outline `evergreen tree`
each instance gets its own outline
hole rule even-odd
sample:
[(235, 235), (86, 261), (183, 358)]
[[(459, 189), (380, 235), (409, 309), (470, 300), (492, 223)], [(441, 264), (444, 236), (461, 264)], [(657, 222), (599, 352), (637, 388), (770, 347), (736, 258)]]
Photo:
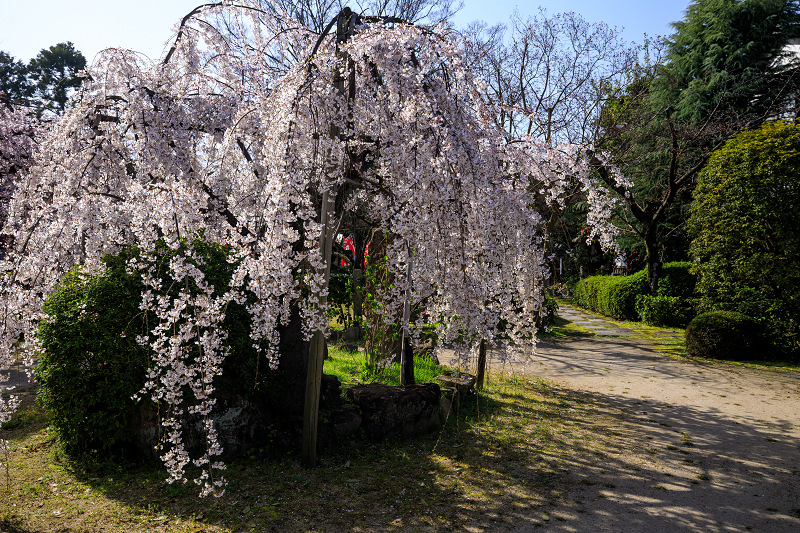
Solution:
[[(664, 250), (665, 235), (680, 236), (687, 216), (696, 177), (713, 151), (742, 127), (756, 125), (767, 118), (784, 115), (787, 102), (793, 101), (800, 76), (800, 62), (786, 54), (786, 44), (800, 32), (800, 0), (693, 0), (682, 21), (674, 23), (675, 33), (665, 42), (664, 59), (639, 68), (631, 75), (631, 83), (608, 101), (600, 121), (603, 134), (597, 146), (613, 155), (613, 160), (635, 184), (631, 188), (614, 187), (628, 208), (620, 213), (619, 220), (641, 239), (645, 248), (649, 283), (654, 294), (657, 289), (660, 264), (666, 259), (680, 259), (684, 250)], [(594, 162), (602, 178), (610, 175), (607, 165), (598, 159)], [(678, 237), (676, 243), (687, 242)]]
[(46, 111), (59, 114), (64, 110), (72, 91), (81, 86), (82, 78), (77, 74), (86, 67), (86, 59), (81, 53), (75, 49), (73, 43), (66, 42), (41, 50), (37, 56), (30, 61), (28, 68), (31, 80), (35, 85), (35, 91), (36, 105), (39, 115)]
[(32, 94), (33, 89), (27, 77), (27, 66), (21, 61), (17, 60), (12, 56), (6, 52), (0, 50), (0, 92), (6, 95), (5, 98), (10, 101), (16, 103), (24, 103)]
[(674, 108), (675, 118), (703, 121), (715, 116), (726, 115), (725, 119), (743, 123), (765, 118), (770, 114), (796, 90), (798, 78), (798, 61), (785, 48), (789, 40), (800, 35), (800, 2), (796, 0), (693, 0), (687, 9), (685, 19), (671, 24), (676, 31), (667, 41), (667, 67), (657, 92), (661, 105)]

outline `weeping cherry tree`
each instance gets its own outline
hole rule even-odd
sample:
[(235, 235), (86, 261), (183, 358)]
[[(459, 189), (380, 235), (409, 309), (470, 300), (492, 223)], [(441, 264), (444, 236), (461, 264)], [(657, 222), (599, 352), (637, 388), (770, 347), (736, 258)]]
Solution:
[[(344, 213), (358, 202), (367, 205), (372, 218), (395, 236), (386, 253), (396, 283), (377, 296), (386, 308), (402, 309), (406, 296), (438, 325), (439, 339), (466, 354), (496, 334), (498, 321), (506, 321), (509, 338), (519, 344), (536, 342), (536, 316), (543, 305), (546, 270), (544, 222), (533, 205), (561, 202), (572, 179), (581, 182), (592, 205), (590, 218), (597, 235), (610, 243), (612, 199), (591, 177), (582, 146), (543, 144), (533, 137), (510, 138), (498, 124), (499, 110), (487, 103), (482, 83), (464, 64), (460, 36), (446, 27), (414, 26), (393, 18), (339, 17), (339, 32), (320, 35), (280, 17), (277, 4), (266, 15), (263, 0), (203, 5), (182, 20), (173, 48), (156, 64), (129, 50), (109, 49), (89, 70), (87, 84), (41, 146), (34, 166), (18, 182), (5, 231), (14, 235), (14, 251), (2, 262), (0, 366), (8, 368), (19, 340), (29, 357), (37, 352), (35, 331), (44, 301), (64, 274), (79, 264), (89, 271), (102, 270), (102, 257), (135, 245), (141, 254), (127, 265), (145, 281), (140, 308), (158, 318), (137, 341), (150, 349), (150, 368), (138, 396), (160, 403), (164, 430), (159, 452), (172, 480), (185, 482), (191, 465), (202, 494), (220, 493), (226, 484), (211, 412), (215, 404), (214, 381), (227, 354), (227, 332), (221, 327), (229, 302), (246, 302), (252, 325), (249, 335), (266, 363), (274, 368), (282, 357), (297, 356), (279, 351), (281, 336), (295, 323), (311, 346), (309, 374), (322, 372), (314, 364), (327, 331), (326, 296), (332, 241)], [(234, 250), (236, 270), (224, 292), (204, 278), (190, 247), (180, 246), (187, 238), (224, 244)], [(181, 419), (188, 413), (206, 417), (207, 445), (204, 454), (192, 458), (181, 440)], [(157, 242), (174, 250), (168, 265), (154, 268)], [(13, 399), (0, 404), (3, 416), (15, 407)], [(166, 275), (177, 290), (160, 292)], [(306, 406), (306, 417), (316, 418), (316, 405)], [(412, 341), (419, 338), (412, 326), (404, 324)]]

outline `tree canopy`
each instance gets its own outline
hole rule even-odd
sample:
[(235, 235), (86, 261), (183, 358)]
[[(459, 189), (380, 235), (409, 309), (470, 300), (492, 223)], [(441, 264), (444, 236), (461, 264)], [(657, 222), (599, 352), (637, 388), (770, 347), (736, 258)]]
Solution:
[(81, 86), (82, 80), (77, 74), (86, 67), (86, 59), (80, 52), (75, 49), (73, 43), (67, 42), (58, 44), (42, 50), (30, 62), (28, 66), (28, 72), (35, 91), (34, 95), (37, 109), (40, 115), (46, 111), (57, 113), (63, 112), (72, 91)]
[(7, 100), (15, 105), (29, 107), (36, 110), (37, 115), (49, 114), (49, 119), (63, 112), (70, 95), (83, 83), (79, 74), (86, 66), (86, 58), (69, 42), (56, 44), (47, 49), (42, 49), (27, 65), (6, 52), (0, 51), (0, 92), (5, 94)]
[(790, 39), (800, 36), (800, 3), (796, 0), (693, 0), (687, 8), (685, 18), (672, 24), (675, 32), (668, 40), (666, 82), (659, 87), (661, 103), (674, 108), (676, 118), (703, 121), (724, 111), (728, 119), (743, 123), (756, 118), (764, 119), (796, 91), (798, 72), (797, 59), (784, 49)]
[(4, 94), (7, 100), (19, 104), (27, 102), (33, 90), (27, 77), (27, 66), (21, 61), (16, 59), (6, 52), (0, 50), (0, 92)]
[[(676, 32), (663, 44), (649, 43), (646, 49), (651, 59), (631, 70), (629, 82), (618, 89), (612, 87), (599, 121), (601, 131), (598, 146), (613, 155), (612, 159), (635, 185), (632, 189), (615, 188), (627, 208), (619, 212), (618, 220), (644, 243), (651, 292), (656, 293), (660, 266), (665, 260), (685, 259), (688, 246), (685, 225), (696, 177), (711, 153), (726, 139), (747, 125), (751, 127), (768, 118), (785, 115), (787, 105), (793, 105), (798, 81), (798, 62), (784, 48), (800, 29), (800, 8), (798, 2), (783, 0), (693, 0), (683, 20), (672, 24)], [(604, 170), (599, 162), (595, 166), (603, 177)]]

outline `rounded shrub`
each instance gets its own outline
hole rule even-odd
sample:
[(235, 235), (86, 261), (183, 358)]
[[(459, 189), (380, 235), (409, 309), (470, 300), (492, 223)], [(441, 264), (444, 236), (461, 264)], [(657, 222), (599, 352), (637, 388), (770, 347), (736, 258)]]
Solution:
[(741, 132), (726, 142), (724, 146), (713, 153), (703, 171), (699, 174), (690, 209), (689, 227), (692, 240), (689, 254), (698, 258), (694, 269), (699, 276), (698, 291), (705, 307), (735, 310), (759, 319), (770, 329), (771, 342), (783, 351), (785, 357), (800, 359), (800, 234), (797, 230), (800, 226), (800, 122), (768, 121), (757, 129)]
[(690, 322), (686, 330), (686, 350), (688, 355), (692, 357), (700, 357), (736, 361), (769, 359), (770, 347), (762, 328), (756, 320), (745, 315), (728, 311), (711, 311), (699, 315)]
[(121, 456), (130, 451), (134, 437), (128, 423), (129, 414), (134, 405), (131, 397), (142, 387), (149, 359), (147, 349), (137, 344), (135, 337), (143, 332), (144, 320), (139, 308), (141, 281), (125, 273), (124, 262), (111, 260), (104, 275), (92, 276), (79, 267), (67, 274), (44, 304), (44, 317), (39, 326), (38, 335), (43, 350), (35, 374), (41, 385), (38, 400), (50, 413), (51, 421), (66, 452), (79, 458)]

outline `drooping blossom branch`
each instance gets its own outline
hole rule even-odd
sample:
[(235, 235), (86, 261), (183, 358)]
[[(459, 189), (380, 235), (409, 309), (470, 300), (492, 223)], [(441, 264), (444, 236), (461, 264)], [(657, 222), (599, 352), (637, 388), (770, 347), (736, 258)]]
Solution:
[[(319, 39), (309, 30), (261, 16), (257, 1), (207, 6), (182, 23), (181, 36), (166, 62), (151, 64), (132, 52), (110, 49), (94, 67), (81, 97), (54, 127), (30, 172), (21, 180), (11, 205), (6, 230), (14, 233), (15, 252), (3, 262), (0, 357), (7, 357), (15, 340), (31, 339), (42, 304), (64, 273), (76, 265), (98, 265), (102, 256), (136, 244), (145, 259), (128, 265), (146, 281), (140, 307), (158, 319), (139, 341), (151, 349), (152, 363), (141, 393), (167, 406), (161, 452), (172, 481), (185, 481), (190, 462), (200, 468), (201, 494), (221, 491), (225, 481), (213, 473), (225, 466), (215, 459), (221, 452), (210, 414), (214, 405), (214, 381), (228, 352), (223, 323), (227, 302), (248, 298), (252, 340), (273, 368), (280, 357), (278, 328), (289, 323), (295, 306), (301, 306), (305, 337), (328, 327), (323, 296), (320, 208), (324, 193), (335, 199), (334, 226), (357, 197), (367, 202), (372, 220), (399, 237), (386, 253), (397, 283), (380, 298), (388, 309), (401, 307), (408, 288), (414, 304), (436, 320), (443, 342), (463, 341), (463, 351), (496, 334), (500, 319), (508, 323), (507, 335), (516, 342), (535, 342), (537, 315), (543, 304), (546, 232), (535, 205), (541, 200), (559, 202), (566, 174), (577, 177), (586, 190), (598, 232), (610, 236), (610, 200), (593, 181), (580, 147), (553, 147), (529, 138), (512, 142), (496, 124), (497, 109), (486, 103), (478, 81), (463, 62), (458, 36), (444, 27), (432, 29), (396, 23), (361, 26), (345, 44), (326, 36), (312, 57), (310, 51)], [(237, 254), (236, 270), (226, 290), (212, 286), (197, 267), (198, 258), (183, 243), (193, 239), (228, 244)], [(179, 432), (185, 413), (205, 416), (208, 446), (202, 457), (190, 458)], [(160, 272), (152, 267), (158, 242), (175, 252)], [(335, 80), (345, 79), (353, 90), (337, 90)], [(414, 252), (410, 280), (406, 275), (409, 249)], [(175, 283), (166, 296), (162, 289), (166, 277)], [(224, 31), (214, 22), (224, 18)], [(291, 57), (309, 58), (292, 64)]]

